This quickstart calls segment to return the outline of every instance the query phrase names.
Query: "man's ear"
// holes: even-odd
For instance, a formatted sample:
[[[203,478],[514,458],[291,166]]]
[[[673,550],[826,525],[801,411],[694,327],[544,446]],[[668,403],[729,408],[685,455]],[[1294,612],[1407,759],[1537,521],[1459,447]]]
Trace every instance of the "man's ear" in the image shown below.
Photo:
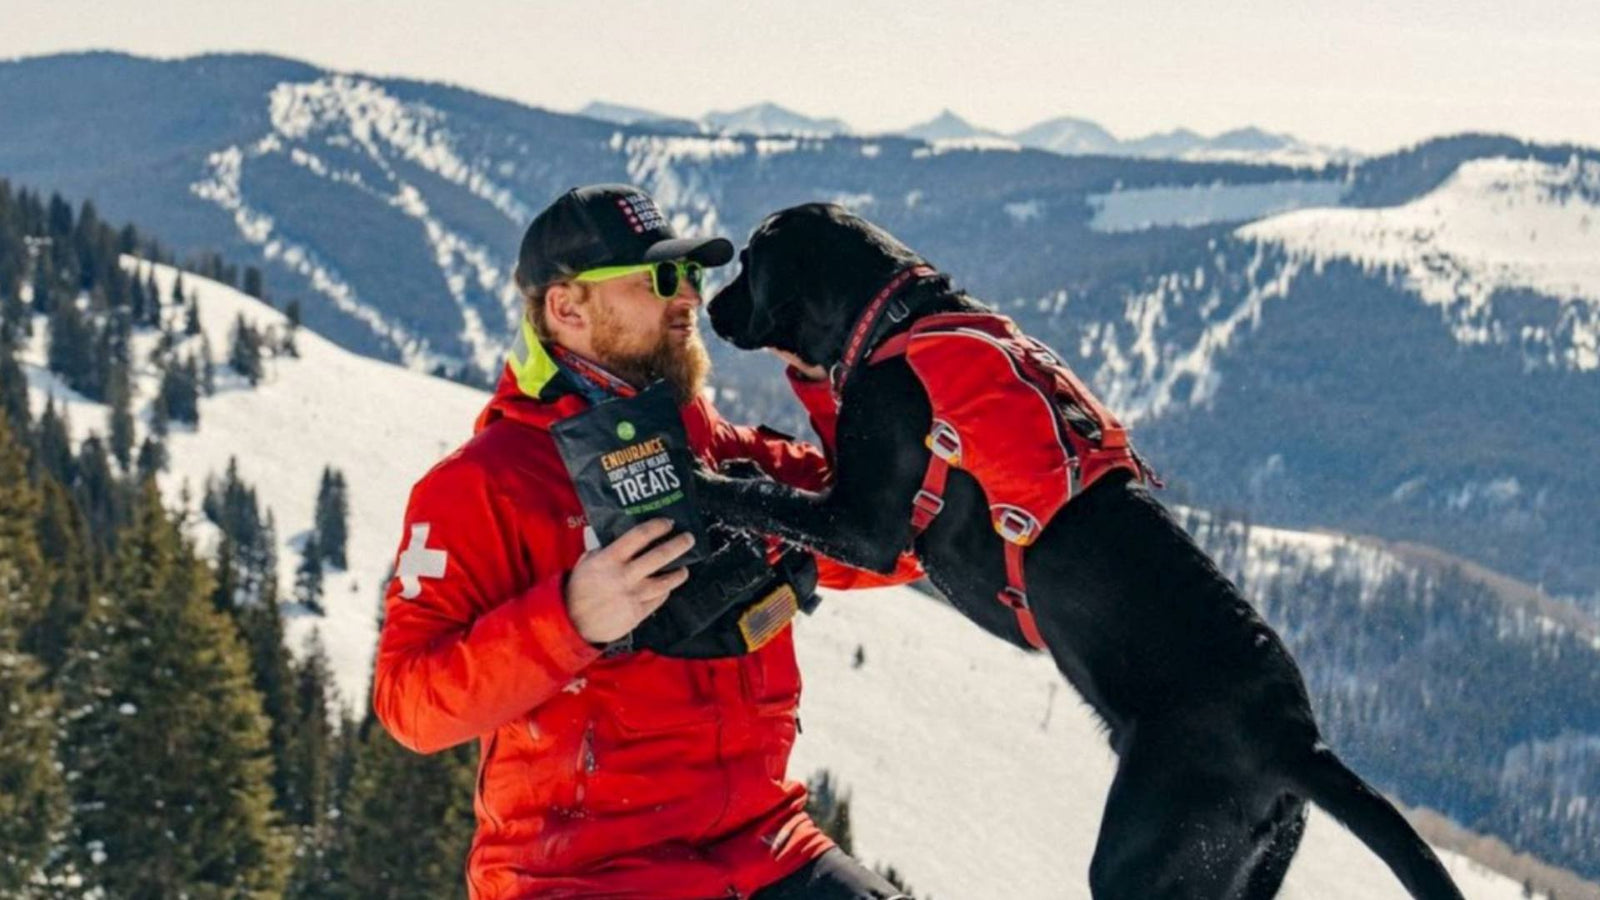
[[[567,283],[560,283],[549,286],[544,299],[545,320],[551,327],[583,333],[588,327],[590,310],[587,293],[580,287]]]

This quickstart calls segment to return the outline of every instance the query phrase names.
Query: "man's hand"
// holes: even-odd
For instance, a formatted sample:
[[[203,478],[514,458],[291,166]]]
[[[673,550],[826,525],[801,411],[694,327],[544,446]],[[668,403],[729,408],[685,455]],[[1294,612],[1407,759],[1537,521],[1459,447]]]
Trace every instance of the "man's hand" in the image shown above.
[[[775,348],[767,348],[791,367],[805,379],[813,381],[823,381],[828,379],[827,371],[823,367],[805,363],[795,353]]]
[[[655,574],[686,553],[694,545],[694,536],[687,531],[646,550],[651,544],[671,532],[674,522],[663,517],[637,525],[607,546],[584,554],[575,565],[568,579],[565,594],[569,616],[580,635],[593,644],[603,645],[629,634],[639,622],[656,610],[690,575],[686,566],[663,574]]]

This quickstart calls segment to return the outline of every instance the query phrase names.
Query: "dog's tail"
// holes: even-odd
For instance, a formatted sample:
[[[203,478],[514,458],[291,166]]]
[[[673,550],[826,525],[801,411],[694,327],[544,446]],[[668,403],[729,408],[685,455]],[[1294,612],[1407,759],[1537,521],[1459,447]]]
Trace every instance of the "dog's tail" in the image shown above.
[[[1463,896],[1433,852],[1392,804],[1344,764],[1330,749],[1319,745],[1286,774],[1302,794],[1338,820],[1386,863],[1413,897],[1419,900],[1464,900]]]

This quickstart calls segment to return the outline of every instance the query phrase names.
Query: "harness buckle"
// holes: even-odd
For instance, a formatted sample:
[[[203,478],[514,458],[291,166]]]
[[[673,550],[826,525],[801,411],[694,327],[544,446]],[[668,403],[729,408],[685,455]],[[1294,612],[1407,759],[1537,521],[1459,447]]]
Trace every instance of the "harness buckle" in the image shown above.
[[[1021,612],[1031,610],[1026,592],[1011,586],[1005,586],[998,593],[998,598],[1002,604],[1015,611]]]
[[[1030,545],[1040,532],[1040,525],[1036,517],[1021,509],[1010,506],[998,507],[998,514],[994,521],[994,527],[997,533],[1008,542],[1022,546]]]
[[[919,489],[913,500],[913,507],[931,517],[935,517],[941,513],[945,505],[941,497],[925,489]]]
[[[959,467],[961,450],[961,441],[959,433],[949,424],[941,420],[936,420],[925,442],[932,453],[949,465]]]

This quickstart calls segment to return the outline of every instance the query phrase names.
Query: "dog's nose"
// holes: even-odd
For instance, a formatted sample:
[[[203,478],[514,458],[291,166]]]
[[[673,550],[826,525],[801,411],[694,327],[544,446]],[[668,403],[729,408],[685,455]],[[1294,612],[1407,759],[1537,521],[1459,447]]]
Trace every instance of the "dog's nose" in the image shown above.
[[[749,323],[749,293],[742,289],[742,279],[737,279],[716,293],[707,304],[707,312],[714,332],[720,337],[739,346]]]

